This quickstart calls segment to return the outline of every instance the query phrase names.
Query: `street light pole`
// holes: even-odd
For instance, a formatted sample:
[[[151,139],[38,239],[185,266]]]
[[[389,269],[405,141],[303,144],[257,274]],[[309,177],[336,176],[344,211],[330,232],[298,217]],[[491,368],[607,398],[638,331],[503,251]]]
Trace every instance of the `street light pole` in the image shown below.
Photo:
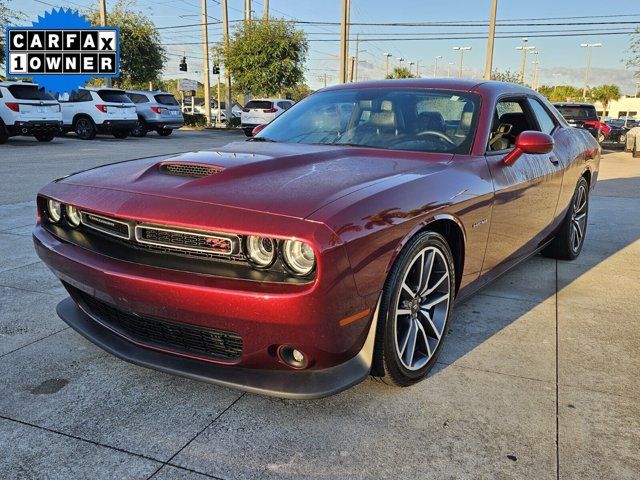
[[[207,10],[206,0],[201,0],[201,16],[203,57],[203,76],[204,98],[205,116],[208,124],[211,124],[211,110],[210,87],[209,53],[208,37]]]
[[[528,38],[522,38],[523,45],[516,47],[516,50],[522,51],[521,69],[519,77],[519,83],[524,85],[525,81],[526,58],[528,52],[533,50],[537,47],[533,46],[527,46]]]
[[[535,60],[531,62],[533,66],[532,79],[532,84],[531,86],[533,90],[537,91],[538,89],[538,66],[540,62],[537,60]]]
[[[463,74],[463,66],[464,52],[472,49],[472,47],[468,46],[466,47],[453,47],[453,50],[456,50],[460,52],[460,62],[459,67],[458,78],[462,78]]]
[[[437,78],[438,74],[438,63],[440,59],[444,59],[442,55],[439,55],[435,57],[434,77],[435,78]]]
[[[402,57],[397,57],[398,63],[399,61],[398,66],[399,67],[397,68],[402,69],[402,64],[405,59]]]
[[[225,115],[227,122],[227,128],[229,128],[231,122],[230,121],[232,117],[232,110],[231,77],[228,65],[225,64],[225,78],[226,94]],[[228,45],[229,39],[228,5],[227,4],[228,0],[221,0],[221,4],[223,28],[223,43],[226,49]]]
[[[451,68],[454,64],[454,62],[450,62],[448,63],[447,72],[447,78],[450,78],[451,76]]]
[[[592,53],[593,48],[601,47],[603,43],[596,43],[590,44],[584,43],[586,44],[580,44],[580,47],[587,48],[587,61],[585,73],[583,92],[583,99],[586,100],[588,88],[589,77],[591,65]]]
[[[494,48],[495,32],[496,22],[497,4],[498,0],[492,0],[488,40],[487,54],[484,77],[485,80],[491,80],[492,66]]]
[[[386,73],[385,78],[389,76],[389,73],[390,59],[393,55],[391,53],[387,52],[385,52],[384,55],[386,58]]]

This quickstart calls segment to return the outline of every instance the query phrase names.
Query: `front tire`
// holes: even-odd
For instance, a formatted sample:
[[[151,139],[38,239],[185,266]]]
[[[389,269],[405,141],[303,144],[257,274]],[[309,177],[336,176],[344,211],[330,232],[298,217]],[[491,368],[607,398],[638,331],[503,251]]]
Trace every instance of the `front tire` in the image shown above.
[[[545,256],[562,260],[572,260],[578,257],[582,249],[586,232],[588,220],[589,198],[589,187],[585,178],[581,177],[577,185],[566,215],[557,235],[551,243],[547,246],[543,252]]]
[[[171,129],[165,128],[161,128],[163,129],[158,129],[157,132],[159,135],[165,137],[171,135],[171,134],[173,130]]]
[[[408,386],[423,380],[436,362],[447,334],[455,292],[455,268],[451,250],[444,237],[434,232],[424,232],[413,238],[405,247],[396,261],[388,277],[383,291],[379,314],[379,320],[373,364],[374,375],[381,376],[384,382],[400,386]]]
[[[34,136],[38,142],[44,142],[42,143],[50,142],[55,138],[55,134],[49,133],[47,134],[35,134]]]
[[[126,139],[129,135],[129,131],[125,130],[116,130],[112,132],[112,134],[113,136],[118,139]]]

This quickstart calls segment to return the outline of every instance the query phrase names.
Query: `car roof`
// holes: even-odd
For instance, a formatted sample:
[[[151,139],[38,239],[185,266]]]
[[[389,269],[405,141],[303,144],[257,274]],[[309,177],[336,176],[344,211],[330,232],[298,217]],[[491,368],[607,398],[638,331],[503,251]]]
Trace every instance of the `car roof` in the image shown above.
[[[107,87],[103,86],[99,87],[87,86],[82,88],[85,90],[97,92],[106,90],[119,91],[125,91],[124,89],[113,87]]]

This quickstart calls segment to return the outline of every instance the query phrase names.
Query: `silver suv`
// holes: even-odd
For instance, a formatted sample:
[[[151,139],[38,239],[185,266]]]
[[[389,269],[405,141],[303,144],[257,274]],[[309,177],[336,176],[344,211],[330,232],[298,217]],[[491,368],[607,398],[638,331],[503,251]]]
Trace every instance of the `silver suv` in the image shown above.
[[[33,83],[4,81],[0,83],[0,144],[5,142],[9,137],[18,135],[33,136],[40,142],[50,142],[62,128],[62,117],[59,103],[50,95]]]
[[[134,102],[138,118],[138,122],[135,128],[130,131],[133,137],[143,137],[151,130],[155,130],[160,136],[167,136],[171,134],[173,130],[184,126],[184,120],[180,106],[173,95],[169,93],[160,91],[127,90],[127,95]]]

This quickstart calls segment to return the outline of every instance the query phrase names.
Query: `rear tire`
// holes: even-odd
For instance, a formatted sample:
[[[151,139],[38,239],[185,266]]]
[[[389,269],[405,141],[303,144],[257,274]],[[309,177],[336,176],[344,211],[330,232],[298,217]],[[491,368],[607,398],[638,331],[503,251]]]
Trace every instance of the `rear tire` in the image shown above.
[[[0,144],[4,144],[8,141],[9,135],[5,125],[3,121],[1,119],[0,121]]]
[[[172,134],[173,129],[161,128],[163,129],[158,129],[157,132],[159,135],[164,137],[168,136]]]
[[[129,131],[127,130],[116,130],[112,132],[112,134],[113,136],[118,139],[126,139],[129,135]]]
[[[414,237],[403,249],[390,272],[384,287],[380,306],[372,373],[384,382],[398,386],[409,386],[424,379],[437,360],[448,331],[455,292],[455,267],[451,250],[444,237],[434,232],[424,232]]]
[[[95,124],[91,118],[87,117],[80,117],[75,121],[74,126],[74,130],[78,138],[85,140],[92,140],[96,137],[97,131]]]
[[[50,142],[55,138],[55,134],[49,133],[47,134],[35,134],[34,136],[38,142],[44,142],[42,143]]]
[[[585,178],[581,177],[578,183],[565,217],[555,238],[542,252],[547,257],[563,260],[572,260],[578,257],[582,249],[587,228],[588,220],[589,198],[589,187]]]

